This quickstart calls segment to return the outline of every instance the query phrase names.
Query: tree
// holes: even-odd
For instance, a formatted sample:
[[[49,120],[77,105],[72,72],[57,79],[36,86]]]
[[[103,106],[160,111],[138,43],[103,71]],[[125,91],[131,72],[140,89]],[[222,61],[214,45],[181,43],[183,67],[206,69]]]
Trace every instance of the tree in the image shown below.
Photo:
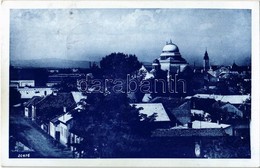
[[[87,99],[85,103],[80,103],[86,106],[79,112],[73,113],[73,116],[76,121],[73,129],[78,129],[84,137],[83,141],[78,148],[79,150],[84,151],[84,155],[82,157],[114,158],[119,157],[134,157],[134,153],[137,153],[140,149],[135,145],[145,137],[139,135],[143,133],[143,132],[139,130],[143,128],[140,126],[145,126],[143,122],[141,125],[141,120],[153,121],[152,117],[146,116],[142,116],[139,114],[139,110],[134,107],[129,105],[128,100],[125,94],[110,94],[106,96],[102,94],[89,94]]]
[[[94,62],[90,68],[90,71],[94,74],[92,75],[96,77],[94,78],[100,78],[102,76],[102,72],[100,67]]]
[[[127,74],[130,74],[136,71],[141,68],[141,63],[140,63],[135,55],[129,55],[121,53],[110,53],[112,54],[108,55],[101,60],[100,62],[100,66],[103,73],[106,77],[113,78],[119,78],[123,79],[127,77]]]
[[[17,89],[10,87],[10,91],[9,89],[10,93],[9,92],[10,97],[9,95],[10,102],[9,104],[10,106],[21,103],[21,95],[19,91],[17,91]]]

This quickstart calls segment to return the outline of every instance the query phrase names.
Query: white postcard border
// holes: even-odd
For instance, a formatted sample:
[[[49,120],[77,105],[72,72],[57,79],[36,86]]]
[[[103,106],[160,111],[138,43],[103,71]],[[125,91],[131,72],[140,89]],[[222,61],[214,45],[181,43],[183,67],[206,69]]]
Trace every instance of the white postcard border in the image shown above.
[[[259,75],[260,71],[259,66],[259,1],[156,1],[152,0],[140,1],[96,1],[91,1],[3,1],[1,5],[1,42],[1,66],[1,129],[2,133],[1,134],[2,147],[1,151],[2,155],[2,166],[69,166],[73,167],[77,166],[90,167],[126,167],[170,167],[174,166],[183,167],[235,167],[256,167],[260,165],[259,160],[259,153],[260,149],[259,144],[259,114],[260,110],[259,105]],[[9,127],[8,129],[9,120],[8,99],[9,95],[8,91],[9,83],[9,9],[18,9],[21,8],[49,8],[53,9],[62,8],[197,8],[246,9],[252,9],[252,91],[252,111],[251,134],[251,159],[8,159],[8,135]]]

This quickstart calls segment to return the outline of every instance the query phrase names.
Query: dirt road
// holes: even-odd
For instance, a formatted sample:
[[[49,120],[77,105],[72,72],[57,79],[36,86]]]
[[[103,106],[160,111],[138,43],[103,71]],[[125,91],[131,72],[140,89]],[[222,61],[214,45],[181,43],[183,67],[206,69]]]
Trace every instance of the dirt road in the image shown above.
[[[16,115],[10,117],[10,135],[12,135],[18,140],[34,150],[36,152],[36,156],[38,157],[47,158],[72,158],[72,152],[67,149],[66,149],[60,145],[55,144],[52,138],[46,133],[42,130],[34,123],[28,119],[23,118],[22,116]]]

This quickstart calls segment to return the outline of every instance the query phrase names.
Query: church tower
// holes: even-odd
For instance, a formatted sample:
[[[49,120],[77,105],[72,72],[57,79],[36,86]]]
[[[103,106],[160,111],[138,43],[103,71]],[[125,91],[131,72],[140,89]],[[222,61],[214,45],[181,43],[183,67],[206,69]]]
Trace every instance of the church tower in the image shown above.
[[[204,70],[207,71],[210,69],[209,61],[209,57],[207,52],[207,48],[204,55],[204,64],[203,64],[204,66]]]

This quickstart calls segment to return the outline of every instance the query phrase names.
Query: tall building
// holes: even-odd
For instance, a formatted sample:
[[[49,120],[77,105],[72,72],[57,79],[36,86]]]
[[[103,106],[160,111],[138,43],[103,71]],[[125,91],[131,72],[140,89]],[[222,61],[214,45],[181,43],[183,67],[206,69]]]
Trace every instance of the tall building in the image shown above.
[[[168,89],[170,88],[174,88],[174,94],[169,94],[172,96],[178,95],[178,96],[191,93],[192,88],[191,85],[192,78],[193,74],[192,70],[188,63],[182,56],[180,53],[178,46],[175,44],[170,40],[170,42],[166,42],[166,44],[163,48],[159,58],[154,60],[152,64],[153,68],[150,73],[152,73],[155,79],[158,79],[156,78],[167,80],[167,85]],[[160,95],[165,97],[165,94]]]
[[[209,61],[209,57],[207,51],[207,49],[204,54],[204,64],[203,64],[204,66],[204,70],[207,71],[210,69]]]
[[[188,63],[187,62],[181,55],[179,51],[179,49],[177,45],[175,44],[170,40],[170,42],[166,42],[166,44],[163,48],[162,52],[159,58],[158,59],[160,63],[161,69],[167,71],[172,74],[173,73],[178,73],[182,72],[188,67]]]

